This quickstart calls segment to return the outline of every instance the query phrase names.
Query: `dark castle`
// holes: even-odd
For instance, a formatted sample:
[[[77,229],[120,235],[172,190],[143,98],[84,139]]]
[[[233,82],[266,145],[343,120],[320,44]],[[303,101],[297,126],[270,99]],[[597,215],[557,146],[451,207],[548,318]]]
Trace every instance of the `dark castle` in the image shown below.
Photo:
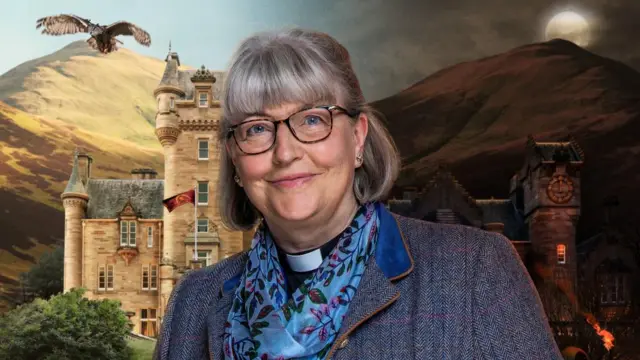
[[[537,287],[551,324],[564,326],[552,326],[559,337],[572,332],[572,323],[585,320],[585,313],[593,314],[600,323],[622,318],[629,314],[632,297],[637,287],[631,288],[638,280],[638,264],[619,242],[612,241],[617,235],[607,230],[579,243],[576,239],[576,227],[581,213],[581,185],[580,176],[585,157],[583,150],[573,138],[562,142],[540,142],[529,136],[526,146],[524,165],[511,177],[509,197],[504,199],[477,199],[470,195],[446,168],[439,168],[429,183],[424,187],[404,188],[402,199],[392,199],[387,202],[390,210],[402,215],[434,222],[462,224],[500,233],[511,240],[528,269]],[[586,300],[585,296],[593,296],[597,301]],[[596,291],[583,292],[582,288]]]

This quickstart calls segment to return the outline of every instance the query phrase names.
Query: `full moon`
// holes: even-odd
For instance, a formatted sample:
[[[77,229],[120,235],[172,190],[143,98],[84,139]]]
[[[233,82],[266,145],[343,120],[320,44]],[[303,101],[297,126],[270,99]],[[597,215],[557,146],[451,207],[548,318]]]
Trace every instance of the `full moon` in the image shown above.
[[[583,16],[571,11],[567,11],[556,14],[549,22],[546,27],[545,34],[546,39],[550,40],[555,38],[559,38],[570,41],[581,47],[585,47],[589,45],[590,41],[590,33],[589,24]]]

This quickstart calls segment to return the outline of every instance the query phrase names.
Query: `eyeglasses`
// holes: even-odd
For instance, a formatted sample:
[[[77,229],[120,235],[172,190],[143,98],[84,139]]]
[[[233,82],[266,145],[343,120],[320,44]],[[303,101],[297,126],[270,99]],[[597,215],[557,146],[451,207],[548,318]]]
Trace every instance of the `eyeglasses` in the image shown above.
[[[278,126],[281,123],[285,123],[293,135],[297,140],[305,144],[316,143],[324,140],[331,134],[333,122],[333,112],[337,110],[343,112],[351,117],[357,116],[357,113],[353,113],[337,105],[330,106],[318,106],[304,109],[297,112],[286,119],[280,120],[274,120],[267,117],[258,118],[249,120],[230,127],[227,134],[227,140],[232,136],[240,150],[244,153],[250,155],[255,155],[263,153],[271,149],[275,143]]]

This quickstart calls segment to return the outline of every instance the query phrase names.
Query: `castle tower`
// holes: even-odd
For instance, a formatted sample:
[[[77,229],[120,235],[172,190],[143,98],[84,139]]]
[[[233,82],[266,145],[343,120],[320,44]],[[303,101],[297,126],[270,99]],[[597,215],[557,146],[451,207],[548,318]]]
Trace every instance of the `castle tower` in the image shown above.
[[[529,227],[529,237],[537,262],[533,269],[544,282],[538,289],[547,313],[551,321],[573,321],[577,307],[577,276],[576,227],[580,213],[580,172],[584,159],[584,153],[574,140],[563,142],[537,142],[530,136],[527,144],[528,156],[522,175],[524,206],[523,212]]]
[[[219,225],[221,220],[216,205],[215,187],[219,174],[219,156],[218,133],[221,114],[220,97],[221,89],[219,80],[224,78],[224,73],[207,70],[204,65],[198,70],[180,69],[180,61],[176,53],[170,51],[166,59],[166,65],[162,80],[154,92],[158,106],[156,118],[156,134],[165,151],[164,194],[165,199],[192,189],[196,190],[195,208],[191,206],[181,206],[170,212],[165,207],[163,214],[163,232],[160,271],[160,316],[178,278],[188,270],[213,264],[235,253],[242,251],[249,241],[243,238],[243,232],[232,232]]]
[[[179,193],[176,183],[176,178],[179,159],[175,145],[181,130],[178,125],[178,117],[175,104],[178,99],[186,94],[180,86],[178,76],[180,61],[177,53],[170,51],[165,60],[167,64],[159,86],[155,89],[154,93],[158,106],[156,117],[156,135],[163,148],[165,176],[164,181],[164,199]],[[162,305],[166,304],[173,288],[175,273],[175,242],[170,240],[175,239],[176,225],[177,219],[174,213],[169,213],[165,207],[163,215],[163,235],[166,240],[162,242],[161,261],[159,266],[160,284],[160,296],[163,300]]]
[[[91,157],[81,152],[77,149],[74,155],[74,161],[71,176],[64,191],[61,195],[65,214],[64,241],[64,262],[63,291],[66,292],[73,288],[82,287],[82,254],[83,232],[83,223],[82,219],[85,218],[87,205],[89,197],[86,191],[86,185],[90,172]]]

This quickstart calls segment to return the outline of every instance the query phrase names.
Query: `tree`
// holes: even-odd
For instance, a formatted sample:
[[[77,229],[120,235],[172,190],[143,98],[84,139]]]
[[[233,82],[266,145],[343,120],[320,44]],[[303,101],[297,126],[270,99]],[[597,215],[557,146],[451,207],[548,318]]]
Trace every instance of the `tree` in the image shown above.
[[[83,297],[85,289],[73,289],[69,292],[52,296],[49,300],[37,299],[30,303],[22,305],[11,311],[0,316],[0,350],[0,359],[68,360],[95,359],[125,360],[131,357],[132,353],[127,343],[126,336],[130,332],[129,322],[125,314],[120,308],[120,301],[107,299],[99,300],[90,300]]]
[[[63,247],[56,247],[53,251],[44,253],[36,264],[28,271],[20,275],[24,293],[26,291],[30,296],[26,299],[22,299],[28,301],[30,297],[39,297],[46,300],[52,296],[63,291],[64,251]]]

